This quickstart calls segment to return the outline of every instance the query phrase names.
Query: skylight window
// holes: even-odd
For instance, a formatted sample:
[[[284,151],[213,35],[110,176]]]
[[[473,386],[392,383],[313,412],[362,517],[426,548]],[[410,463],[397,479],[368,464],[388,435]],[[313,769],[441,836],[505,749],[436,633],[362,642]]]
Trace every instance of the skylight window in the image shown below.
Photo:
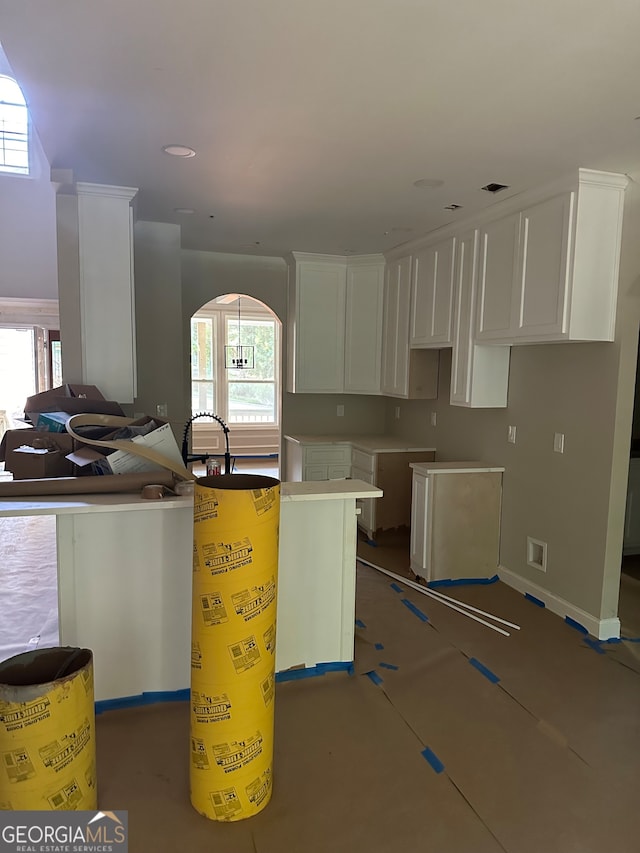
[[[16,174],[29,174],[29,127],[28,114],[25,99],[17,82],[9,77],[0,74],[0,172]]]

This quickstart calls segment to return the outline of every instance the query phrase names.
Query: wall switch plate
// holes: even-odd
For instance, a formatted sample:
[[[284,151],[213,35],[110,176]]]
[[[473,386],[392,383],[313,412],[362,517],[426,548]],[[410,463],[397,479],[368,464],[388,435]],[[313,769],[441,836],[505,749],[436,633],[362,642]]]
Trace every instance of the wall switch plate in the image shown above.
[[[343,417],[344,415],[344,405],[337,405],[337,416],[339,417]]]
[[[400,418],[400,406],[396,406],[395,409],[395,418],[398,419]]]
[[[158,417],[164,418],[168,418],[168,403],[158,403],[156,406],[156,413]]]
[[[554,433],[554,443],[553,448],[555,452],[560,453],[564,452],[564,433]]]
[[[437,414],[435,411],[430,413],[430,425],[434,428],[437,424]]]
[[[508,428],[508,442],[511,443],[515,444],[516,442],[516,426],[514,425],[509,425]]]

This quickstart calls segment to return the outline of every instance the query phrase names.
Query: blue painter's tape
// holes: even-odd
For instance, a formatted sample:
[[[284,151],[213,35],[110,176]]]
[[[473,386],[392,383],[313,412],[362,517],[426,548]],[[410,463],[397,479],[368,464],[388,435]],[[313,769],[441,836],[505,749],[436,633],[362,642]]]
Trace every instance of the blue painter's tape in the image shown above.
[[[472,578],[446,579],[427,582],[427,588],[448,587],[467,585],[485,585],[492,584],[500,580],[497,574],[490,578]]]
[[[355,624],[358,627],[362,628],[366,628],[366,624],[361,620],[360,619],[356,619]]]
[[[434,771],[438,774],[442,772],[445,768],[443,763],[431,749],[427,747],[420,753],[430,765]]]
[[[624,638],[618,638],[612,637],[602,642],[604,642],[608,644],[618,644],[622,642]]]
[[[629,637],[624,637],[620,638],[625,642],[629,642],[636,643],[640,642],[640,637],[635,638]]]
[[[597,640],[587,637],[586,636],[583,640],[584,643],[591,648],[597,653],[603,655],[607,653],[601,647],[602,641]]]
[[[402,599],[402,603],[422,621],[427,622],[429,621],[427,615],[424,613],[410,601],[407,599]]]
[[[394,582],[390,584],[391,588],[395,591],[399,593],[403,593],[403,589]]]
[[[565,622],[571,627],[579,631],[584,634],[589,634],[588,630],[580,623],[568,616],[565,616]]]
[[[181,690],[171,691],[163,691],[147,692],[136,695],[106,700],[100,700],[95,702],[95,713],[98,714],[111,710],[142,706],[154,704],[162,702],[183,701],[188,701],[190,697],[190,689],[186,688]]]
[[[379,685],[383,683],[383,680],[375,670],[365,673],[370,679],[374,684]]]
[[[283,671],[275,673],[275,679],[276,683],[280,683],[297,680],[322,676],[328,672],[344,671],[351,675],[353,674],[353,662],[329,662],[317,664],[316,666]]]
[[[469,663],[473,666],[490,681],[493,683],[497,683],[501,680],[490,670],[475,658],[470,658]]]
[[[525,599],[538,606],[543,608],[546,606],[544,602],[528,593],[524,593]]]
[[[366,539],[365,542],[368,545],[372,547],[378,547],[378,543],[375,540],[371,539]]]
[[[391,664],[384,662],[380,662],[379,665],[384,668],[391,670],[397,670],[400,668],[396,665]]]
[[[375,649],[377,650],[381,650],[384,649],[384,645],[381,643],[376,643],[375,645]]]

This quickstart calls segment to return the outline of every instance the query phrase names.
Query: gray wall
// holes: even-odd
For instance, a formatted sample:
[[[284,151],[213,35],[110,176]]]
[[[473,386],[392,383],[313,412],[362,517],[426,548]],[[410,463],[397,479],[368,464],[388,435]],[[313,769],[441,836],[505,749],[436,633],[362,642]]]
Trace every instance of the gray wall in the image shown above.
[[[473,410],[449,406],[451,350],[441,351],[439,394],[437,402],[387,400],[386,424],[388,431],[435,445],[439,460],[476,459],[504,466],[500,564],[599,618],[616,616],[627,474],[635,383],[637,341],[640,312],[640,189],[634,180],[626,192],[616,342],[542,345],[512,347],[507,409]],[[527,565],[526,552],[527,535],[548,543],[548,569],[545,574]],[[561,455],[553,452],[553,432],[565,433],[565,452]],[[507,426],[517,426],[517,444],[507,444]],[[437,412],[437,427],[428,425],[431,411]],[[402,413],[398,421],[393,415],[398,404]]]

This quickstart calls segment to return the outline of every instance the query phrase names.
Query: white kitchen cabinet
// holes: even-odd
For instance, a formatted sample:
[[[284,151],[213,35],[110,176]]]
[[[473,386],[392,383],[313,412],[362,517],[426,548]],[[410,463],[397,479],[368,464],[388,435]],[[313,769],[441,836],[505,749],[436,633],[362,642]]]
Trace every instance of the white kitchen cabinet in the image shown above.
[[[514,291],[520,222],[520,214],[516,213],[489,223],[480,228],[478,287],[477,329],[476,338],[477,342],[506,340],[512,336],[512,323]]]
[[[382,333],[384,285],[384,259],[380,256],[364,256],[347,260],[345,336],[344,367],[344,389],[345,393],[380,394],[381,381]]]
[[[411,302],[411,281],[412,259],[410,255],[387,263],[385,278],[382,362],[382,391],[384,395],[415,399],[437,399],[438,367],[439,360],[437,351],[423,350],[410,350],[409,341]]]
[[[451,405],[470,407],[506,407],[507,403],[510,354],[510,348],[505,346],[498,347],[476,344],[474,339],[477,286],[478,230],[474,229],[458,239],[455,263],[455,294],[450,399]]]
[[[379,255],[360,256],[356,258],[298,253],[292,253],[288,260],[289,278],[288,289],[288,359],[287,390],[296,393],[353,393],[380,394],[384,258]]]
[[[411,320],[410,347],[443,347],[450,346],[452,342],[452,317],[454,274],[454,265],[456,246],[456,237],[451,237],[446,240],[429,247],[413,255]]]
[[[347,478],[351,476],[351,444],[343,441],[322,443],[314,440],[307,442],[297,440],[285,436],[286,443],[285,464],[284,472],[286,481],[293,482],[297,481],[337,479]]]
[[[410,466],[413,471],[412,490],[410,558],[412,572],[428,582],[439,580],[492,577],[496,572],[499,560],[500,511],[503,468],[490,467],[478,462],[444,462],[440,463],[414,463]]]
[[[640,458],[630,458],[627,494],[623,546],[623,554],[640,554]]]
[[[297,393],[341,393],[344,386],[344,340],[346,284],[346,266],[343,260],[329,256],[303,255],[295,253],[289,262],[288,355],[287,391]]]
[[[614,341],[619,261],[624,193],[628,180],[624,175],[580,169],[574,187],[545,198],[512,215],[488,224],[481,229],[479,296],[476,341],[513,344],[561,341]]]

